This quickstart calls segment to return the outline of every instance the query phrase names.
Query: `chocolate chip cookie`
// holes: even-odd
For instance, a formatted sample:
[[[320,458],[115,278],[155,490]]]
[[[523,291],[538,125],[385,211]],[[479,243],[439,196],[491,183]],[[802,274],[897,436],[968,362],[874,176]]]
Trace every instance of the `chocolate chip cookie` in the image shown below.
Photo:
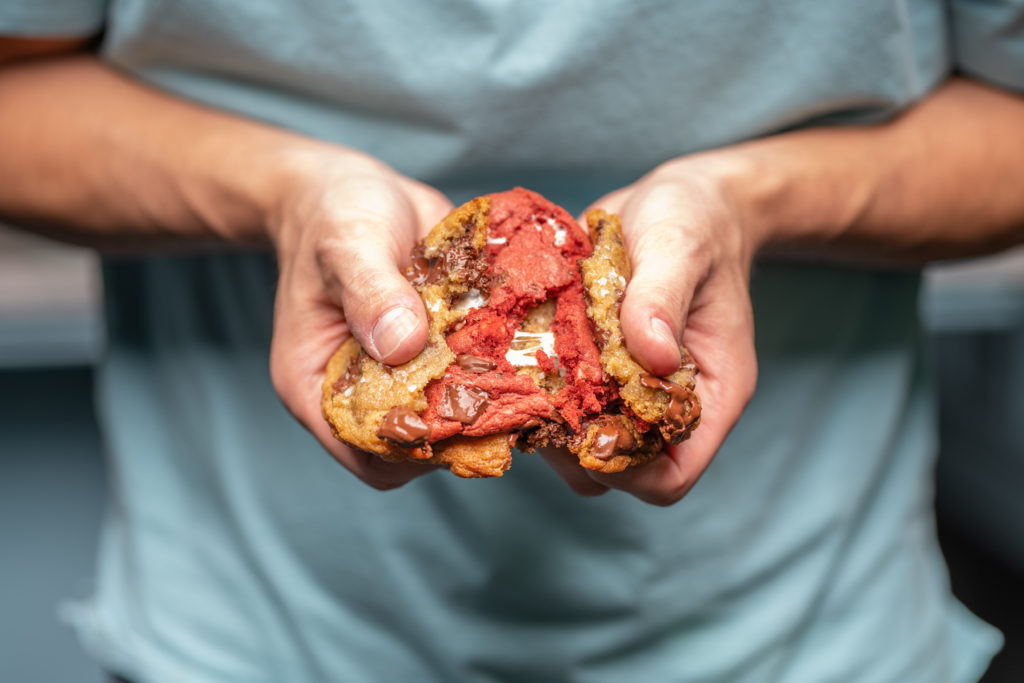
[[[414,460],[443,465],[462,477],[500,476],[510,465],[512,447],[529,452],[547,446],[568,448],[589,469],[613,473],[645,462],[660,452],[665,442],[679,443],[699,424],[700,404],[695,391],[696,365],[684,348],[681,367],[667,378],[652,377],[627,353],[617,314],[630,272],[618,218],[600,211],[588,212],[586,233],[566,211],[534,193],[520,188],[474,199],[451,213],[415,248],[406,276],[422,297],[430,320],[427,347],[402,366],[388,366],[371,359],[352,338],[343,343],[328,363],[323,386],[322,410],[336,437],[350,445],[392,461]]]

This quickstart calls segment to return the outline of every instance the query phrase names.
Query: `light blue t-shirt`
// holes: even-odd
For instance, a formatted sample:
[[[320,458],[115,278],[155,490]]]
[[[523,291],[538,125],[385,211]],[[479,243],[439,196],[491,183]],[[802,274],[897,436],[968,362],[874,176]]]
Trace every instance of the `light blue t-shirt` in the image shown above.
[[[409,681],[963,682],[976,680],[1001,640],[953,599],[935,538],[932,508],[933,411],[919,352],[916,273],[759,263],[752,284],[761,375],[756,397],[707,473],[685,501],[663,510],[616,492],[594,499],[576,497],[534,456],[519,454],[504,479],[467,482],[439,472],[388,494],[369,489],[336,465],[281,407],[266,372],[276,268],[267,255],[226,253],[108,262],[105,267],[111,344],[99,375],[99,405],[110,454],[111,493],[94,594],[73,612],[87,647],[109,668],[138,681],[240,682]],[[1020,2],[928,1],[625,2],[300,0],[28,0],[0,6],[0,30],[31,35],[87,33],[105,27],[102,53],[109,62],[158,87],[198,101],[364,150],[446,192],[454,201],[523,184],[574,211],[671,157],[801,126],[885,120],[927,94],[956,68],[1010,88],[1024,89],[1024,10]]]

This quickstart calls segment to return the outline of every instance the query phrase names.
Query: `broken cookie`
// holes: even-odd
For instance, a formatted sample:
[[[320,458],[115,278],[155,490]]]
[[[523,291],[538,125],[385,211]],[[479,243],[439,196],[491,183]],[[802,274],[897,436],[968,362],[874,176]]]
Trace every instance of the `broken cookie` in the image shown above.
[[[566,211],[533,192],[520,188],[475,199],[453,211],[415,248],[406,276],[423,298],[429,319],[428,341],[422,352],[406,363],[391,367],[371,359],[351,337],[341,345],[329,362],[323,386],[322,410],[337,439],[391,461],[416,460],[445,466],[462,477],[500,476],[510,465],[512,446],[530,452],[540,447],[564,447],[576,455],[584,468],[612,473],[646,462],[661,451],[665,442],[677,443],[688,437],[700,420],[700,403],[695,391],[696,364],[683,348],[681,367],[666,378],[651,377],[627,352],[619,323],[619,308],[630,274],[619,218],[598,210],[588,212],[586,233]]]

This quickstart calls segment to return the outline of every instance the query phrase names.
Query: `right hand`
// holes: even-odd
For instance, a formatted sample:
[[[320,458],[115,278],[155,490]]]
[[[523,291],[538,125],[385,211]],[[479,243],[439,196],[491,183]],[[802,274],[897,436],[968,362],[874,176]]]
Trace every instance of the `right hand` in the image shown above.
[[[599,495],[609,488],[620,489],[654,505],[674,505],[689,491],[709,465],[755,392],[757,373],[753,315],[749,292],[750,267],[758,246],[758,231],[751,228],[750,210],[737,186],[736,168],[747,169],[746,164],[737,164],[732,149],[699,156],[683,157],[662,165],[632,184],[599,199],[594,205],[620,216],[633,271],[621,309],[621,325],[630,353],[652,374],[663,377],[674,371],[680,364],[679,344],[682,340],[701,369],[696,386],[702,405],[702,422],[691,439],[670,446],[645,465],[606,475],[582,468],[574,457],[565,452],[545,452],[545,458],[574,491],[583,495]]]
[[[400,271],[416,241],[453,208],[449,200],[436,190],[404,176],[380,162],[356,152],[331,148],[298,153],[293,160],[292,182],[285,185],[268,227],[277,254],[279,269],[270,360],[271,381],[284,404],[337,461],[370,486],[383,490],[396,488],[421,475],[434,471],[437,467],[413,463],[388,463],[372,454],[351,449],[335,439],[321,413],[320,396],[327,361],[340,344],[352,334],[373,358],[392,365],[407,361],[418,353],[426,343],[428,321],[421,299]]]

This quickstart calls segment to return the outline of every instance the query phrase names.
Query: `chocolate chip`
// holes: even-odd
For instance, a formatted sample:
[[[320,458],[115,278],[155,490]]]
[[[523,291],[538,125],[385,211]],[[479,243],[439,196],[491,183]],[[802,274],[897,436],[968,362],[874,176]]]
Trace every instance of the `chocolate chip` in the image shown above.
[[[439,280],[441,275],[441,269],[439,266],[438,259],[428,259],[422,256],[414,256],[410,266],[406,269],[405,274],[406,279],[414,286],[422,286],[426,284],[432,284]]]
[[[445,251],[443,257],[443,268],[451,279],[458,282],[475,283],[483,274],[487,267],[487,260],[482,251],[473,247],[471,234],[458,240]]]
[[[423,419],[410,408],[403,406],[396,406],[388,412],[378,429],[376,434],[380,438],[385,439],[401,447],[409,448],[423,446],[427,441],[430,431],[429,427]]]
[[[629,430],[618,417],[612,416],[602,420],[594,435],[590,455],[602,460],[608,460],[619,452],[630,451],[636,449],[636,442]]]
[[[664,423],[660,428],[663,436],[671,443],[677,443],[685,437],[693,426],[699,422],[700,416],[700,406],[694,402],[692,392],[677,383],[645,373],[640,376],[642,386],[653,389],[660,389],[668,393],[670,400],[663,417]]]
[[[456,384],[450,384],[445,387],[445,399],[440,408],[440,415],[468,425],[474,423],[486,409],[489,402],[488,394],[481,388]]]
[[[426,258],[425,247],[421,244],[414,248],[411,255],[411,264],[405,271],[406,278],[416,287],[435,283],[446,277],[456,282],[463,282],[482,291],[486,290],[486,274],[488,262],[483,250],[473,247],[473,235],[471,225],[465,234],[448,244],[437,258]]]
[[[336,380],[332,383],[332,389],[334,394],[342,393],[355,384],[356,377],[358,373],[358,368],[361,357],[360,355],[353,358],[343,374]]]
[[[494,369],[497,367],[496,363],[484,358],[468,354],[462,354],[456,357],[456,362],[460,368],[468,372],[477,373],[483,373]]]
[[[615,455],[618,437],[618,433],[616,430],[603,427],[597,430],[591,448],[590,455],[601,460],[607,460]]]
[[[342,393],[354,385],[354,377],[352,373],[347,370],[343,375],[333,382],[332,387],[333,393],[336,394]]]

